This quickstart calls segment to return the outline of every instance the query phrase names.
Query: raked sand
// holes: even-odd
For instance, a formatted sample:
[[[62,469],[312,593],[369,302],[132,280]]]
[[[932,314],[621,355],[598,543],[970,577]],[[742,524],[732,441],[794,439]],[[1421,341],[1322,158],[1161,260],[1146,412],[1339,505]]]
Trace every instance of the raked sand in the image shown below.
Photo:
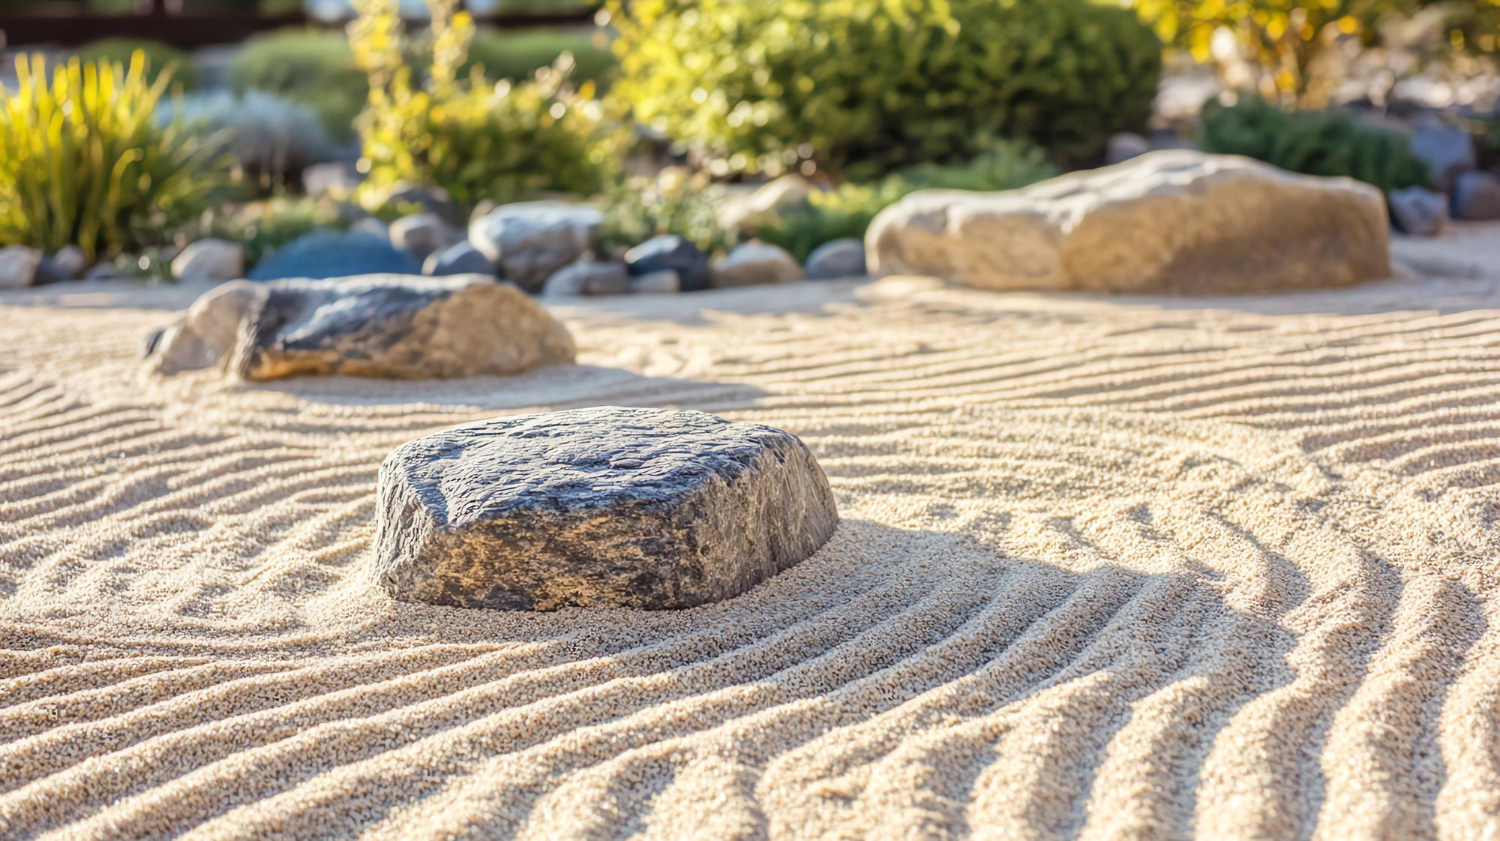
[[[141,340],[193,291],[82,284],[0,297],[0,838],[236,837],[807,838],[1494,838],[1500,835],[1500,228],[1404,247],[1405,278],[1329,293],[1192,300],[983,293],[899,278],[559,306],[580,342],[582,364],[510,378],[421,384],[318,379],[247,387],[195,376],[160,384],[139,375]],[[366,581],[377,464],[399,442],[476,417],[599,404],[693,407],[798,433],[821,459],[845,517],[831,543],[804,564],[729,602],[684,612],[499,613],[394,604]]]

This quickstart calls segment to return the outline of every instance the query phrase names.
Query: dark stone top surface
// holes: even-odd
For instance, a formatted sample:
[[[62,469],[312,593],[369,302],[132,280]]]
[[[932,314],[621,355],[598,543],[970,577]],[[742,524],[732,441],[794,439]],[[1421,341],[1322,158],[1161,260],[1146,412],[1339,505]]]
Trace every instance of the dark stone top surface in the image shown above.
[[[730,481],[751,467],[756,457],[770,451],[786,454],[802,447],[793,435],[766,426],[730,422],[703,412],[609,407],[493,419],[465,425],[407,443],[391,453],[390,460],[440,527],[456,528],[513,514],[615,508],[624,505],[670,505],[708,481]]]

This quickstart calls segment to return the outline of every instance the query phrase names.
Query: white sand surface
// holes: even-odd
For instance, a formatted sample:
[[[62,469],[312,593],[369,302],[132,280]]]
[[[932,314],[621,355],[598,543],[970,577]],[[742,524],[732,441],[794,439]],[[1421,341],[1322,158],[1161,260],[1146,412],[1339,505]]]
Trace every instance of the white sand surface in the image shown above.
[[[0,838],[256,837],[783,838],[1496,838],[1500,832],[1500,241],[1493,226],[1405,249],[1406,277],[1338,292],[1197,300],[984,293],[906,278],[593,302],[559,308],[582,345],[581,364],[511,378],[404,384],[338,379],[237,386],[197,375],[161,383],[139,373],[143,336],[198,290],[79,284],[0,297]],[[729,602],[683,612],[500,613],[396,604],[366,581],[376,467],[395,444],[449,425],[491,415],[600,404],[690,407],[796,432],[821,459],[845,517],[831,543],[804,564]]]

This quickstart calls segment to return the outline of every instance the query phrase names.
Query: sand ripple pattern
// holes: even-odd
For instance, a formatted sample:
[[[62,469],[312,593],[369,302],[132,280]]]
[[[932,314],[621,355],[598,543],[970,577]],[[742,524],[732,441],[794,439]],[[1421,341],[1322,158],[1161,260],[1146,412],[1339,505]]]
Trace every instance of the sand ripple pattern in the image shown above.
[[[597,304],[561,310],[582,342],[581,366],[444,384],[327,380],[250,387],[191,377],[159,384],[137,374],[140,336],[191,293],[177,291],[60,293],[0,302],[0,838],[35,838],[916,838],[1486,838],[1500,835],[1500,307],[1494,278],[1458,277],[1390,282],[1331,294],[1195,301],[984,294],[907,278]],[[689,611],[510,614],[393,604],[365,581],[376,467],[395,444],[479,416],[601,404],[691,407],[785,428],[803,437],[824,464],[846,520],[818,556],[736,600]]]

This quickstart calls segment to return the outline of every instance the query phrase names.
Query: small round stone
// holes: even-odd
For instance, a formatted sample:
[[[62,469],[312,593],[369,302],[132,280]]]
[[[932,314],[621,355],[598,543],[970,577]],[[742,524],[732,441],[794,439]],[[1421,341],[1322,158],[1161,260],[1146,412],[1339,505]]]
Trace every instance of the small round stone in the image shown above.
[[[657,609],[690,607],[733,597],[809,557],[831,537],[838,521],[835,500],[822,471],[806,446],[795,436],[766,426],[732,422],[701,412],[607,407],[491,419],[411,441],[393,451],[380,468],[374,570],[376,582],[395,598],[450,606],[545,610],[575,605]]]

